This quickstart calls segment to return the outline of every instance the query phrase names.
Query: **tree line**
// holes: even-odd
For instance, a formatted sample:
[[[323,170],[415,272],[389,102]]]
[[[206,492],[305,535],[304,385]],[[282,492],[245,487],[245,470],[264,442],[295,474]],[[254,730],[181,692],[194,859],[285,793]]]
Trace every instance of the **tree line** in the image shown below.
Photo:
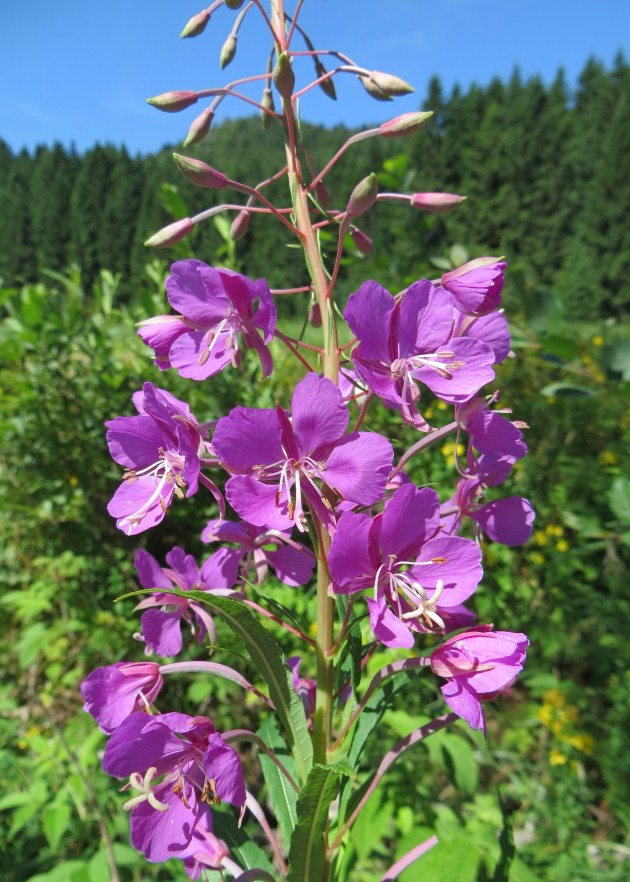
[[[523,80],[517,70],[507,83],[496,79],[484,87],[473,85],[465,91],[457,87],[447,97],[438,78],[431,79],[421,108],[435,111],[430,123],[408,139],[372,139],[355,144],[325,179],[335,203],[342,208],[355,184],[371,171],[377,171],[381,190],[444,191],[466,194],[468,201],[449,215],[429,215],[382,204],[369,215],[364,230],[375,242],[375,257],[362,260],[361,277],[373,276],[385,282],[426,273],[426,257],[444,255],[455,242],[465,245],[471,253],[506,254],[538,288],[555,292],[567,316],[584,320],[623,315],[630,302],[630,68],[620,54],[609,70],[593,58],[587,62],[574,89],[569,88],[561,71],[550,85],[535,77]],[[197,190],[179,175],[168,149],[143,157],[130,155],[124,147],[97,146],[81,155],[59,143],[16,154],[0,139],[0,277],[5,287],[38,280],[45,269],[62,271],[71,263],[79,264],[88,287],[103,267],[121,275],[121,291],[130,294],[141,284],[149,256],[143,244],[147,237],[177,216],[195,213],[233,196],[221,191]],[[276,126],[263,133],[259,118],[224,120],[198,147],[179,151],[194,154],[231,177],[253,185],[275,173],[282,133]],[[264,274],[275,287],[297,286],[305,271],[295,250],[287,249],[281,225],[257,215],[235,249],[239,265],[253,278]],[[304,125],[304,140],[319,168],[352,132],[340,126],[331,129]],[[209,260],[221,249],[221,236],[211,221],[194,231],[194,253]],[[283,201],[283,181],[266,191]],[[352,261],[343,269],[350,287],[354,282]],[[165,257],[178,257],[177,248]]]

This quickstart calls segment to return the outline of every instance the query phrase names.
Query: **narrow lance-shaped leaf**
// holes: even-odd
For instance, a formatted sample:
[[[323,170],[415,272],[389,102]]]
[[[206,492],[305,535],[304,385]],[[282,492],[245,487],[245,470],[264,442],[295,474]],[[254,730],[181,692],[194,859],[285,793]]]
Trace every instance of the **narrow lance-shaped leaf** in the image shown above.
[[[260,752],[259,759],[267,788],[269,798],[281,832],[284,843],[288,848],[297,820],[297,794],[280,770],[264,753]],[[268,717],[257,733],[280,760],[290,773],[294,773],[293,764],[287,746],[280,733],[273,717]]]
[[[270,697],[275,706],[275,711],[293,750],[299,776],[305,781],[312,765],[312,745],[302,702],[293,689],[290,672],[281,649],[268,630],[258,622],[248,608],[238,601],[212,594],[206,591],[195,591],[183,592],[169,588],[169,594],[186,597],[206,605],[223,619],[235,634],[243,640],[255,669],[268,685]],[[152,593],[149,591],[139,591],[132,594]]]
[[[314,765],[297,804],[298,821],[291,842],[289,857],[289,873],[286,882],[321,882],[324,865],[324,836],[329,807],[337,795],[341,777],[353,776],[355,772],[345,763],[340,763],[333,766]]]

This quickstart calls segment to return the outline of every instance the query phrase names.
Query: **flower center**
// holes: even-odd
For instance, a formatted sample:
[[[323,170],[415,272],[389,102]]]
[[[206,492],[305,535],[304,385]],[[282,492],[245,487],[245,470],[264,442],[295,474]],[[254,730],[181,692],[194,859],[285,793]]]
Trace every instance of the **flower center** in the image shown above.
[[[296,459],[287,456],[286,459],[280,460],[267,466],[254,466],[254,470],[261,479],[267,478],[279,479],[275,505],[279,506],[283,490],[286,491],[287,506],[289,518],[295,521],[297,527],[300,532],[306,532],[307,528],[302,498],[303,494],[302,482],[306,481],[319,497],[325,506],[329,508],[329,503],[323,496],[320,489],[314,480],[322,478],[326,467],[325,462],[315,460],[311,457],[307,456]]]
[[[147,500],[134,512],[121,519],[121,526],[126,528],[129,536],[133,530],[157,503],[165,513],[168,502],[173,491],[178,498],[184,498],[185,484],[181,476],[184,465],[184,457],[178,454],[166,453],[161,447],[158,450],[159,458],[152,464],[142,469],[127,470],[123,475],[123,480],[129,482],[142,478],[150,478],[155,481],[155,485]]]
[[[437,611],[437,606],[444,589],[443,579],[438,579],[432,596],[428,599],[426,589],[412,576],[406,568],[445,562],[445,558],[435,558],[425,562],[398,561],[395,555],[390,555],[388,563],[380,566],[376,574],[374,585],[374,598],[377,599],[379,588],[402,620],[420,620],[423,625],[432,631],[445,629],[445,623]],[[412,608],[404,609],[402,601]]]

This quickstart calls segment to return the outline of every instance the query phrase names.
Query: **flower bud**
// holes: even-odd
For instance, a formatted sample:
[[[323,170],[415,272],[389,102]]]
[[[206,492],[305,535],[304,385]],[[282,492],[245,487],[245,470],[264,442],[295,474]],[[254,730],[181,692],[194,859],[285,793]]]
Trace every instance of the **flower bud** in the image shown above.
[[[154,247],[161,248],[168,247],[176,243],[185,237],[194,228],[194,224],[190,218],[184,218],[166,226],[153,235],[144,243],[146,247]]]
[[[147,99],[147,103],[162,111],[169,112],[178,112],[196,103],[198,99],[196,92],[190,91],[170,91],[151,98]]]
[[[379,88],[369,77],[363,76],[359,76],[359,78],[366,91],[375,99],[381,101],[391,101],[393,99]]]
[[[210,106],[197,116],[189,128],[188,133],[183,143],[185,147],[195,144],[202,140],[208,132],[214,115],[214,111]]]
[[[243,209],[235,218],[230,229],[230,236],[234,241],[238,241],[244,237],[248,230],[250,222],[250,213]]]
[[[262,107],[261,114],[262,121],[265,128],[269,127],[273,121],[273,117],[269,111],[273,112],[275,109],[273,94],[270,88],[266,87],[263,91],[261,102]]]
[[[499,308],[501,301],[501,294],[504,283],[504,272],[507,264],[500,258],[485,256],[470,261],[455,269],[442,275],[441,284],[451,295],[457,308],[469,315],[484,315]]]
[[[324,208],[329,208],[331,201],[331,196],[330,192],[326,186],[323,181],[319,181],[315,186],[315,190],[316,198],[319,204]]]
[[[415,91],[413,87],[405,81],[398,77],[381,71],[370,71],[369,80],[382,92],[389,97],[396,97],[411,93]]]
[[[322,90],[327,96],[333,100],[337,99],[336,91],[332,77],[328,76],[318,84]],[[318,79],[324,77],[328,72],[322,63],[316,58],[315,65],[316,75]]]
[[[180,38],[190,38],[200,35],[204,30],[210,18],[210,14],[208,9],[204,9],[189,20],[180,34]]]
[[[220,67],[223,69],[230,64],[235,56],[237,47],[237,37],[234,33],[230,33],[228,36],[221,49],[220,56]]]
[[[279,94],[286,99],[290,98],[293,93],[295,84],[295,77],[290,60],[286,52],[282,52],[278,57],[276,64],[273,71],[273,81]]]
[[[467,197],[448,193],[439,193],[416,193],[411,196],[411,206],[432,213],[445,213],[450,211],[459,204],[466,200]]]
[[[322,320],[321,309],[318,303],[314,303],[309,307],[308,320],[310,325],[315,328],[318,328],[322,326]]]
[[[372,254],[374,250],[374,245],[372,239],[366,234],[358,228],[354,226],[350,226],[350,236],[358,251],[362,254],[368,256]]]
[[[384,137],[403,137],[416,131],[428,121],[432,117],[433,111],[427,112],[412,112],[406,113],[384,123],[379,126],[379,133]]]
[[[174,153],[173,157],[177,166],[184,176],[192,183],[197,186],[210,189],[218,189],[222,188],[227,184],[228,180],[227,176],[211,167],[204,162],[200,160]]]
[[[238,10],[243,4],[244,0],[224,0],[224,5],[228,8],[232,10]]]
[[[349,218],[355,218],[365,213],[375,203],[378,192],[378,179],[376,174],[372,173],[355,186],[350,198],[346,210],[346,216]]]

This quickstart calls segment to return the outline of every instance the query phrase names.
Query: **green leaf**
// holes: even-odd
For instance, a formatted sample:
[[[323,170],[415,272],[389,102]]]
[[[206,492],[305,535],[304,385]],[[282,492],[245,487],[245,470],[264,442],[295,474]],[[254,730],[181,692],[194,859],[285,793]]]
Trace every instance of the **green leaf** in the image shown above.
[[[535,876],[534,874],[520,858],[515,857],[510,867],[509,876],[509,882],[540,882],[539,877]]]
[[[399,882],[416,882],[419,878],[424,882],[476,882],[480,860],[479,851],[474,840],[463,831],[449,831],[450,835],[441,837],[438,830],[439,841],[437,845],[420,858],[418,862],[402,873],[399,878]]]
[[[608,500],[609,505],[613,513],[617,519],[626,524],[630,524],[630,480],[622,476],[618,476],[614,481],[609,491]]]
[[[26,882],[84,882],[89,877],[86,863],[78,860],[60,862],[55,868],[48,872],[43,874],[38,874],[29,878]]]
[[[573,359],[578,355],[578,346],[575,339],[558,335],[551,335],[544,338],[542,342],[542,347],[544,352],[566,361]]]
[[[454,783],[462,795],[471,796],[476,792],[478,785],[478,764],[474,755],[473,749],[469,742],[459,735],[452,733],[444,733],[442,743],[447,759],[447,764],[452,772]]]
[[[617,343],[612,350],[608,358],[608,364],[610,369],[621,374],[624,380],[630,380],[630,341],[623,340]]]
[[[61,803],[49,805],[42,813],[42,827],[47,840],[50,845],[52,850],[55,851],[70,823],[72,813],[68,803]]]
[[[337,794],[341,777],[350,777],[353,773],[346,763],[340,763],[333,766],[314,765],[298,801],[297,807],[298,821],[291,842],[289,857],[289,873],[286,882],[320,882],[323,876],[324,860],[323,842],[329,807]]]
[[[242,829],[238,827],[232,815],[222,811],[214,811],[212,816],[213,822],[213,833],[225,842],[230,850],[231,855],[244,870],[260,868],[265,870],[273,875],[273,868],[265,853]]]
[[[222,618],[235,634],[243,640],[256,671],[268,685],[270,697],[275,706],[275,710],[293,749],[300,778],[305,781],[312,764],[312,745],[302,702],[293,689],[290,672],[281,649],[267,629],[259,623],[246,606],[238,601],[201,591],[179,592],[173,589],[170,593],[186,597],[205,604]]]
[[[287,847],[291,840],[297,821],[297,801],[298,795],[285,776],[265,753],[261,751],[259,755],[259,759],[270,799],[282,836],[283,840]],[[268,717],[257,733],[275,754],[291,775],[295,776],[294,763],[273,717]]]
[[[499,838],[500,850],[501,848],[500,857],[492,877],[492,882],[509,882],[509,871],[515,855],[515,849],[511,819],[505,808],[501,799],[500,794],[498,794],[498,798],[503,821],[503,827]]]

